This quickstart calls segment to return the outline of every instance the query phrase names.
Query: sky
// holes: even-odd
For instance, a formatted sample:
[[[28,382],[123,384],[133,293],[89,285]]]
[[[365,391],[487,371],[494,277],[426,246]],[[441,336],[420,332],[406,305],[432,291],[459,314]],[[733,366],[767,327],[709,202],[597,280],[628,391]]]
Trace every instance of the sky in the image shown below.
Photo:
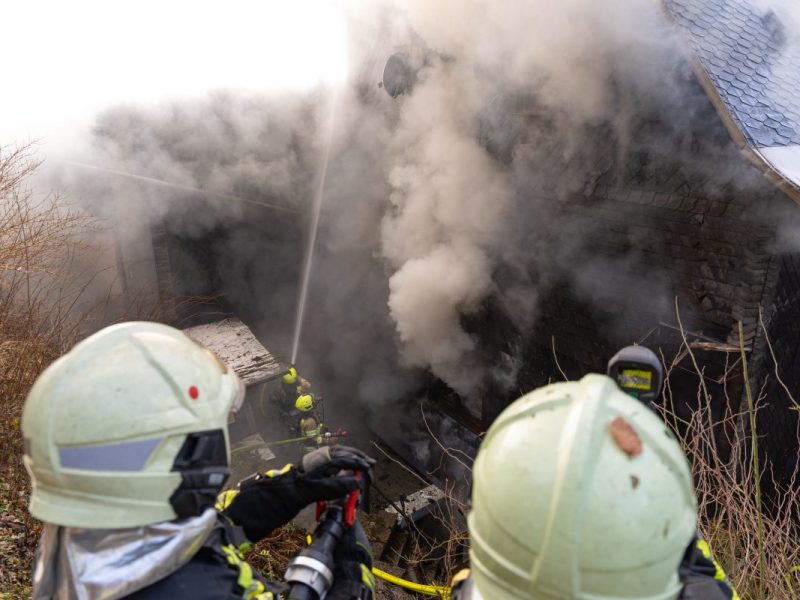
[[[346,34],[344,22],[334,0],[229,0],[225,2],[202,0],[4,0],[0,20],[0,51],[4,57],[0,90],[0,146],[37,141],[45,154],[69,148],[74,140],[83,139],[97,112],[119,103],[142,105],[203,96],[212,90],[231,90],[254,94],[282,89],[300,90],[322,82],[344,81],[346,74]]]

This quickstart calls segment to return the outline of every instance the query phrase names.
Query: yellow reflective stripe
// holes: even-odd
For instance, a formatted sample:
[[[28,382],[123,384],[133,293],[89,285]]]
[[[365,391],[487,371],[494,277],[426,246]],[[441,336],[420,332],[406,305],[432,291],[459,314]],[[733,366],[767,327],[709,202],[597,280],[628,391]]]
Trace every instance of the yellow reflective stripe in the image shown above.
[[[273,469],[266,471],[264,475],[267,477],[272,478],[282,475],[286,474],[293,466],[290,462],[283,467],[283,468],[279,470]]]
[[[727,578],[724,571],[719,563],[714,559],[707,541],[702,539],[697,539],[696,546],[705,558],[711,561],[715,568],[715,572],[714,579],[720,581],[725,581]]]
[[[239,571],[237,583],[244,591],[244,596],[245,600],[270,600],[274,598],[273,594],[265,589],[262,582],[254,578],[252,568],[246,561],[242,560],[237,549],[230,545],[223,545],[222,549],[230,565],[237,567]]]
[[[738,593],[728,579],[726,574],[723,568],[713,556],[709,545],[707,541],[703,539],[698,539],[696,542],[696,546],[703,556],[711,562],[715,568],[714,580],[726,583],[730,588],[732,595],[731,600],[741,600]]]
[[[219,511],[226,509],[231,503],[238,493],[238,490],[232,489],[230,490],[226,490],[220,493],[217,497],[215,504],[215,508]]]
[[[237,582],[246,592],[253,586],[253,578],[252,569],[248,563],[240,560],[238,565],[239,571],[239,576]],[[246,593],[245,598],[249,597]]]
[[[375,584],[375,577],[367,566],[363,564],[360,564],[362,576],[362,583],[374,592]]]
[[[248,552],[253,549],[253,544],[247,541],[240,543],[237,549],[238,553],[242,556]]]

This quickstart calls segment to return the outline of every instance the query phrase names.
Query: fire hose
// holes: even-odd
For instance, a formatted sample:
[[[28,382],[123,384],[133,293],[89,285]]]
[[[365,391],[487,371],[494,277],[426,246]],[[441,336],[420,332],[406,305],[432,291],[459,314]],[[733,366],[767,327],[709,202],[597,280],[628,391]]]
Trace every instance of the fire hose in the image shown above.
[[[372,572],[375,576],[387,582],[424,595],[435,596],[446,600],[450,598],[452,590],[449,586],[426,585],[406,580],[373,566]]]
[[[261,442],[256,442],[235,448],[231,449],[231,456],[241,452],[274,446],[284,445],[306,441],[314,438],[310,438],[307,436],[301,436],[299,437],[275,441]],[[337,429],[336,431],[324,433],[321,437],[326,440],[348,437],[349,433],[341,429]]]
[[[416,582],[403,579],[397,576],[377,568],[373,567],[372,571],[375,576],[387,582],[424,595],[437,596],[446,600],[450,598],[452,592],[452,588],[448,586],[431,585],[421,584]],[[405,511],[400,507],[377,485],[373,483],[371,487],[373,489],[389,503],[398,515],[408,523],[410,527],[415,527],[405,514]]]

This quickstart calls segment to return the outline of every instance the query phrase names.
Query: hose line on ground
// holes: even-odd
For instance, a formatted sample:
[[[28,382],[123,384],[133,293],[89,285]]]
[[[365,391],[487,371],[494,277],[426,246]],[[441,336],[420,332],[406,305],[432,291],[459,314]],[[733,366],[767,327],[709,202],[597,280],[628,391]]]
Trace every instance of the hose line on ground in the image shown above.
[[[450,598],[451,594],[451,588],[446,586],[426,585],[406,580],[377,568],[373,567],[372,571],[374,575],[385,581],[412,591],[423,594],[433,596],[437,596],[446,600]]]

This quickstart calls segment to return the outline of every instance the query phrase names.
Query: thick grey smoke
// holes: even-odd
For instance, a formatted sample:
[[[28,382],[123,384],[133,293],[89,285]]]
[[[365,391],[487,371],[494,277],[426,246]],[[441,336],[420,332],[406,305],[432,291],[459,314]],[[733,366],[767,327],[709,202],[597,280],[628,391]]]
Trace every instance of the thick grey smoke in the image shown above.
[[[389,176],[392,206],[382,223],[382,251],[391,268],[389,307],[400,337],[404,358],[414,366],[428,367],[460,393],[466,394],[480,383],[481,373],[466,359],[475,348],[475,342],[460,324],[461,316],[475,311],[493,288],[491,251],[503,229],[512,192],[508,174],[479,144],[471,129],[475,111],[457,65],[426,69],[418,88],[403,106],[395,141],[400,149],[394,159]]]
[[[403,356],[410,365],[427,367],[463,396],[478,390],[488,373],[478,354],[476,337],[465,329],[463,319],[478,311],[489,296],[498,296],[521,326],[529,324],[539,287],[527,277],[498,289],[495,279],[501,265],[522,273],[538,261],[536,246],[522,247],[527,241],[510,234],[521,221],[531,225],[529,232],[541,230],[555,210],[537,197],[521,197],[515,167],[534,179],[533,186],[556,186],[556,194],[569,195],[582,185],[586,174],[581,166],[562,182],[557,162],[570,163],[586,137],[583,127],[609,123],[623,136],[626,115],[619,113],[618,82],[652,88],[654,67],[669,68],[680,57],[659,58],[675,46],[657,2],[620,1],[600,3],[576,0],[560,3],[530,2],[507,5],[477,0],[469,2],[402,2],[397,7],[428,53],[410,96],[401,97],[390,165],[391,209],[382,221],[382,251],[391,268],[389,306],[398,331]],[[516,147],[526,111],[507,102],[514,96],[555,120],[555,132],[526,142],[539,148]],[[563,272],[571,257],[569,247],[584,248],[585,229],[572,224],[576,232],[557,241],[566,260],[545,265],[545,270]],[[488,152],[493,142],[516,154],[504,161]],[[481,120],[489,137],[480,135]],[[547,153],[561,153],[554,160]]]
[[[350,6],[352,79],[339,95],[310,299],[299,359],[339,394],[373,400],[400,398],[417,380],[418,368],[432,372],[468,400],[477,397],[490,379],[504,391],[516,385],[523,340],[538,317],[538,302],[553,286],[567,283],[580,298],[624,322],[632,313],[667,313],[671,304],[670,282],[647,266],[647,256],[632,250],[617,258],[597,252],[597,237],[605,225],[582,211],[580,201],[600,183],[609,188],[636,177],[648,181],[682,171],[701,174],[711,199],[731,185],[749,186],[751,174],[725,169],[731,148],[718,123],[702,141],[697,133],[709,119],[709,105],[658,2],[630,0],[496,3],[487,0],[399,1],[381,4],[367,3]],[[131,242],[152,223],[168,222],[171,232],[213,245],[220,287],[237,310],[245,312],[274,351],[289,353],[306,217],[317,176],[329,96],[322,90],[306,95],[263,98],[228,95],[157,109],[120,108],[106,112],[96,123],[97,162],[114,170],[142,174],[204,191],[201,195],[135,183],[84,187],[84,197],[115,198],[108,212],[129,215],[126,232]],[[377,86],[387,57],[403,52],[415,74],[412,92],[392,98]],[[265,210],[231,197],[300,209],[298,215]],[[498,332],[484,319],[500,311],[511,324]],[[508,339],[499,352],[487,350],[488,339],[500,336]],[[631,249],[648,245],[629,232]],[[647,285],[646,297],[626,292]]]

